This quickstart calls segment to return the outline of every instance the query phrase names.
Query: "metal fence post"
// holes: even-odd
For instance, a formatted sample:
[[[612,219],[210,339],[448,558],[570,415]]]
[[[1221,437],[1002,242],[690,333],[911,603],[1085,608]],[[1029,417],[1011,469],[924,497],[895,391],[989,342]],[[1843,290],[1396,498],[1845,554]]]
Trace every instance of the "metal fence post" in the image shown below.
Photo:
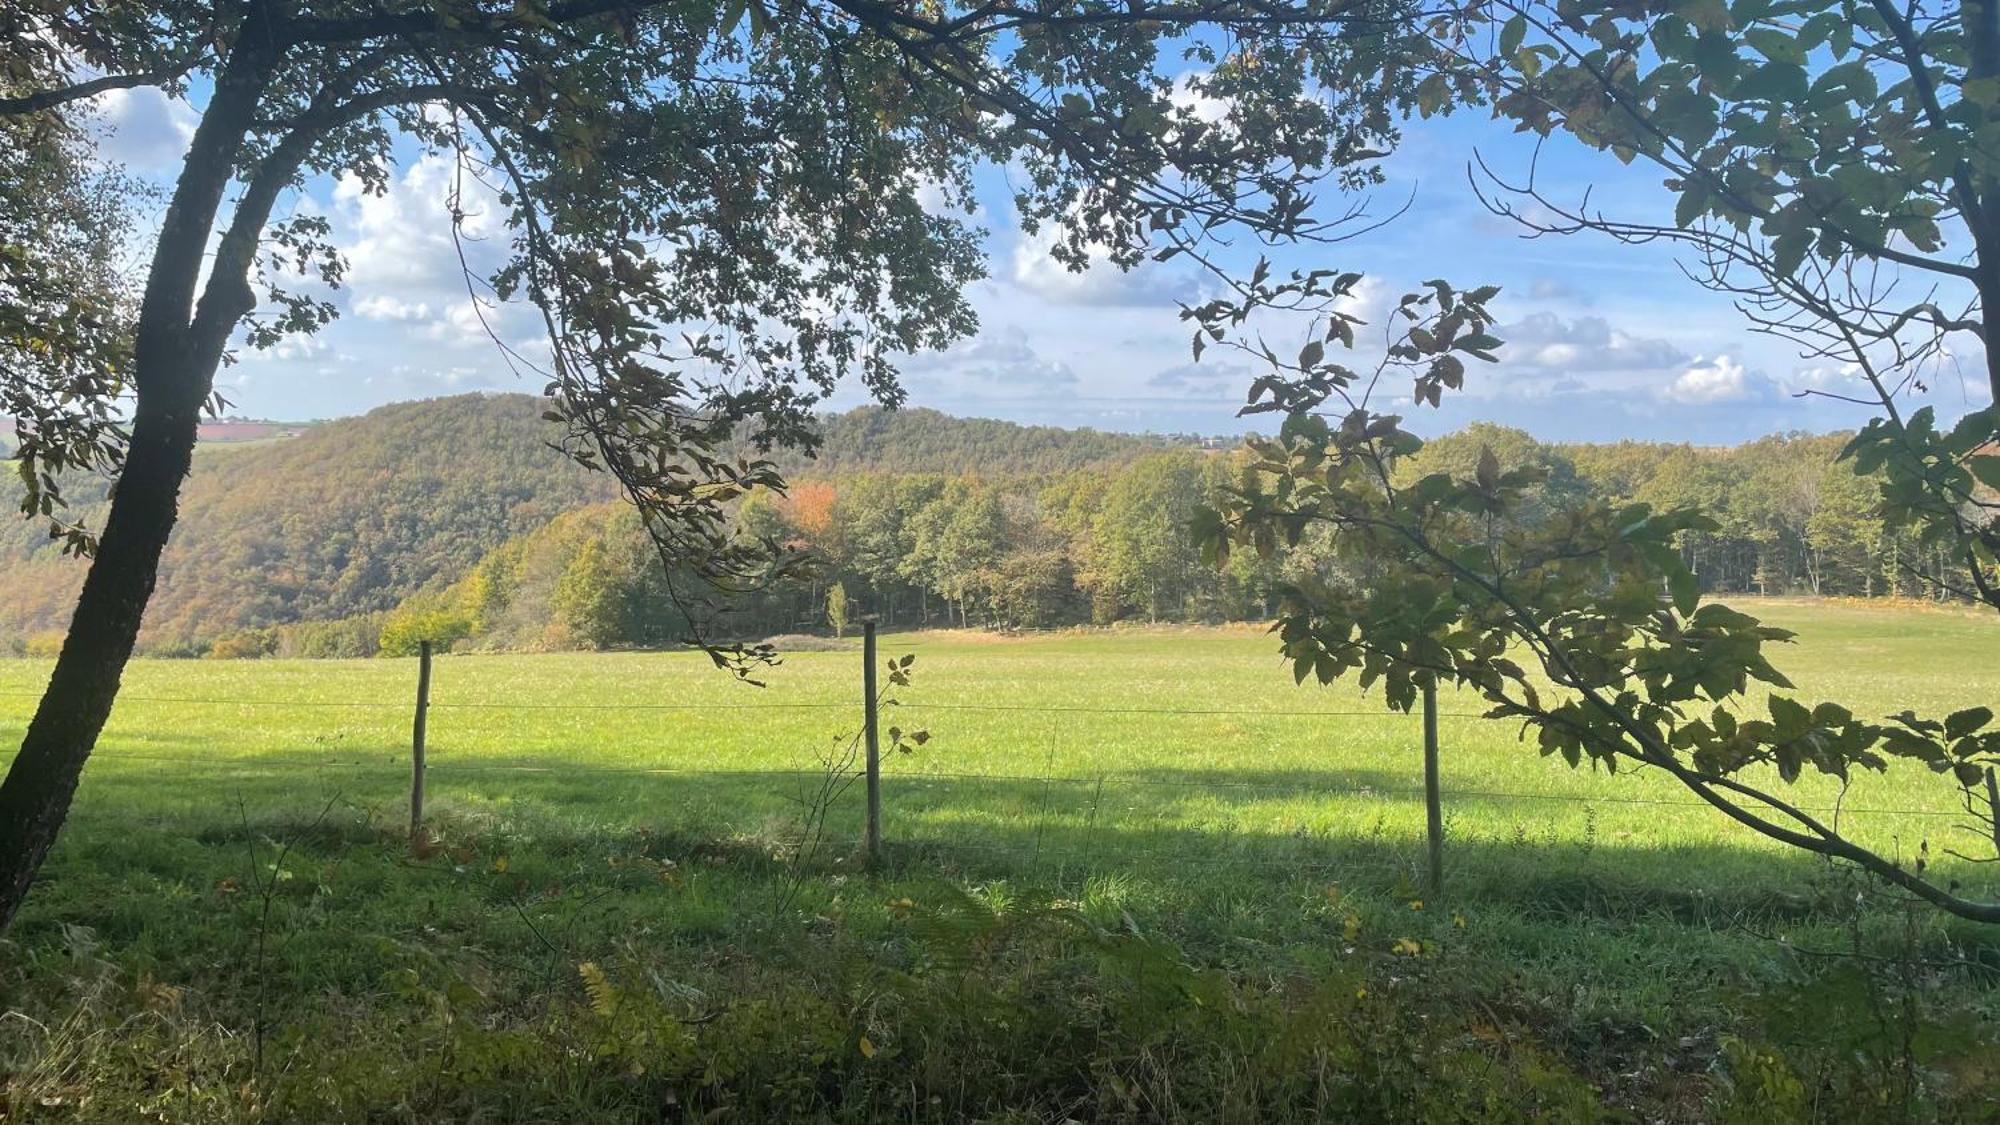
[[[1434,898],[1441,897],[1443,890],[1443,828],[1440,791],[1436,685],[1433,679],[1425,682],[1422,689],[1425,791],[1427,829],[1429,894]]]
[[[430,640],[420,641],[418,686],[412,732],[412,783],[410,809],[410,833],[413,846],[418,844],[422,837],[426,764],[426,724],[429,698],[432,658],[432,646]]]
[[[882,857],[881,802],[878,712],[876,618],[872,614],[863,618],[863,638],[864,672],[863,676],[866,789],[866,845],[867,861],[871,870],[879,869]]]

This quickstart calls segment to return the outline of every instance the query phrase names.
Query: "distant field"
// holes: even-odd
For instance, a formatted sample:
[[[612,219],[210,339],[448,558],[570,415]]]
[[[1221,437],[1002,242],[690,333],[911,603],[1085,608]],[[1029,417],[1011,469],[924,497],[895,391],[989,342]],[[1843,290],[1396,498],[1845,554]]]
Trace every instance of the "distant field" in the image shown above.
[[[1834,944],[1841,935],[1812,908],[1819,865],[1758,841],[1659,777],[1576,772],[1517,743],[1513,727],[1470,716],[1471,699],[1442,700],[1449,910],[1411,910],[1421,859],[1419,724],[1348,687],[1296,688],[1257,629],[1171,629],[1006,638],[935,633],[884,637],[884,656],[914,652],[916,682],[883,722],[932,732],[921,752],[889,762],[885,790],[894,875],[866,891],[816,882],[807,900],[885,925],[893,899],[922,895],[930,880],[1045,887],[1108,919],[1125,915],[1225,962],[1264,948],[1301,956],[1355,917],[1367,933],[1431,935],[1574,1000],[1578,1010],[1672,1024],[1691,996],[1784,970],[1774,934]],[[245,878],[244,832],[276,842],[330,805],[337,838],[365,849],[334,860],[326,842],[300,853],[342,872],[288,947],[314,989],[336,995],[378,972],[370,936],[387,933],[440,950],[533,943],[503,888],[536,892],[551,911],[585,888],[607,934],[641,923],[662,941],[724,938],[772,897],[773,876],[754,861],[782,846],[818,753],[858,723],[859,651],[793,654],[761,690],[734,683],[697,656],[678,654],[451,656],[437,660],[430,728],[430,816],[457,855],[445,877],[403,865],[393,844],[406,812],[413,661],[137,662],[80,792],[69,830],[15,935],[30,946],[73,924],[164,978],[199,976],[205,903]],[[1892,607],[1766,602],[1754,608],[1802,637],[1779,661],[1802,688],[1882,715],[1908,707],[1935,713],[2000,697],[2000,623],[1975,615]],[[1854,783],[1845,814],[1860,837],[1910,855],[1954,841],[1954,801],[1937,779],[1908,771]],[[16,742],[47,665],[0,662],[0,740]],[[680,864],[671,890],[605,866],[605,856],[643,853]],[[837,812],[829,836],[843,849],[859,834],[857,788]],[[2000,948],[2000,940],[1926,916],[1926,931]],[[1807,804],[1830,805],[1834,787],[1817,780],[1801,786]],[[1995,885],[1991,867],[1959,871],[1972,887]]]

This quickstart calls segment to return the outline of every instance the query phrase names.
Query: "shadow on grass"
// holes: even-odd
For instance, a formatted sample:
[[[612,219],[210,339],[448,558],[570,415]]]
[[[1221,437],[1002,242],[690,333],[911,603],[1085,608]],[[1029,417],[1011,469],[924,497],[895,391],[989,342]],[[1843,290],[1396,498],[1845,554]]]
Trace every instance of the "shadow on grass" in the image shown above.
[[[1064,888],[1107,877],[1156,885],[1185,897],[1293,897],[1330,884],[1412,897],[1423,880],[1422,811],[1408,776],[1369,768],[1292,771],[1218,769],[1069,779],[891,774],[884,784],[890,875],[974,881],[1012,880]],[[1460,829],[1446,843],[1447,893],[1453,905],[1503,908],[1526,919],[1670,922],[1708,928],[1813,919],[1828,910],[1817,863],[1770,848],[1719,843],[1632,845],[1552,823],[1548,801],[1459,795],[1449,805],[1454,824],[1498,826],[1487,834]],[[427,800],[438,831],[560,861],[581,856],[639,854],[691,864],[726,862],[747,874],[775,877],[816,776],[813,772],[597,771],[543,759],[533,763],[439,766],[429,776]],[[88,864],[114,863],[123,852],[151,852],[139,866],[165,876],[175,860],[159,853],[167,841],[240,851],[245,841],[285,841],[305,853],[406,845],[407,765],[382,755],[330,755],[314,752],[189,764],[102,761],[85,781],[62,852]],[[855,867],[851,843],[861,837],[859,784],[847,790],[828,818],[825,853]]]

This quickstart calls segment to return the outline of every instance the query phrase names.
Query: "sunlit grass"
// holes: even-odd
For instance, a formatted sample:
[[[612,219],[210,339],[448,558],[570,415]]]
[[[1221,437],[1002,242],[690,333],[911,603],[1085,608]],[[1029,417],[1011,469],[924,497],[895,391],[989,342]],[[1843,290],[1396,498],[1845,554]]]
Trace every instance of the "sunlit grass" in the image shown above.
[[[917,680],[883,722],[931,731],[930,746],[889,763],[892,834],[903,838],[1018,830],[1021,817],[1084,818],[1097,826],[1267,835],[1384,833],[1408,837],[1420,827],[1420,725],[1348,685],[1296,688],[1259,631],[1180,629],[1002,639],[939,634],[884,637],[884,654],[917,653]],[[727,780],[709,811],[752,827],[794,791],[785,771],[814,770],[816,755],[858,724],[860,655],[858,651],[794,653],[758,688],[733,682],[693,654],[447,656],[438,660],[429,730],[433,802],[516,805],[523,784],[588,787],[593,770],[655,770],[647,802],[565,803],[565,817],[609,826],[671,819],[680,773]],[[202,808],[247,778],[350,789],[387,802],[406,787],[415,661],[136,662],[82,791],[78,816]],[[1447,696],[1441,703],[1447,806],[1461,835],[1583,838],[1637,852],[1694,844],[1762,847],[1665,777],[1576,770],[1520,744],[1514,726],[1475,717],[1476,700]],[[1769,602],[1767,617],[1802,634],[1780,661],[1808,696],[1837,699],[1868,715],[1912,708],[1933,713],[2000,698],[2000,628],[1976,615]],[[1858,777],[1844,799],[1848,827],[1879,845],[1944,833],[1957,809],[1949,785],[1919,770]],[[0,737],[17,738],[47,667],[17,661],[0,665]],[[1809,778],[1796,794],[1827,808],[1841,795],[1831,782]],[[137,784],[142,796],[100,802],[93,797]]]
[[[883,722],[932,732],[926,748],[887,763],[886,819],[896,876],[865,894],[816,886],[811,895],[866,916],[929,879],[1034,884],[1162,927],[1225,958],[1243,940],[1308,951],[1352,912],[1405,929],[1443,924],[1407,909],[1423,867],[1419,722],[1346,685],[1297,688],[1258,629],[1121,630],[1016,638],[931,634],[884,636],[883,655],[916,652],[915,681]],[[572,889],[606,880],[603,856],[646,840],[709,841],[768,857],[786,836],[818,757],[859,724],[859,649],[792,654],[761,689],[733,682],[697,655],[647,653],[447,656],[437,660],[429,732],[429,810],[440,831],[479,850],[480,860],[448,885],[388,862],[342,869],[363,887],[325,909],[323,945],[463,914],[468,931],[436,941],[526,941],[482,866],[506,854],[509,885]],[[156,909],[163,900],[188,903],[190,928],[209,891],[244,866],[243,827],[303,824],[331,802],[340,821],[393,841],[406,809],[415,661],[135,662],[24,931],[78,921],[134,944],[164,964],[188,958],[191,936]],[[1513,726],[1474,717],[1471,699],[1442,700],[1449,899],[1475,921],[1456,941],[1498,963],[1593,987],[1606,1005],[1670,1006],[1681,991],[1737,976],[1758,940],[1732,929],[1745,918],[1812,932],[1806,900],[1820,867],[1729,822],[1663,776],[1574,770],[1519,743]],[[1808,696],[1838,699],[1864,714],[1947,710],[2000,698],[2000,625],[1978,616],[1897,608],[1770,602],[1755,609],[1802,635],[1780,660]],[[674,891],[616,883],[602,920],[614,929],[640,916],[670,935],[726,934],[769,898],[769,875],[730,866],[694,874]],[[1950,786],[1931,774],[1905,769],[1857,780],[1844,798],[1846,827],[1901,856],[1956,841]],[[48,669],[40,662],[0,662],[0,738],[16,741]],[[859,838],[859,789],[848,793],[829,830],[840,851]],[[1809,780],[1794,795],[1818,807],[1841,796],[1830,782]],[[1993,883],[1991,868],[1959,871],[1973,893]]]

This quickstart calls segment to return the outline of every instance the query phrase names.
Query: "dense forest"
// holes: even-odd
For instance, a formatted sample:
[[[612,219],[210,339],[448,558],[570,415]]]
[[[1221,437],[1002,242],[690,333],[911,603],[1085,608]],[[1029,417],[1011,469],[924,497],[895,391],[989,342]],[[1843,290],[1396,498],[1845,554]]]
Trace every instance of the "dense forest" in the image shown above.
[[[525,396],[465,396],[389,407],[266,445],[204,452],[189,487],[143,642],[153,655],[359,655],[410,650],[423,637],[470,647],[533,649],[672,644],[689,628],[637,521],[604,480],[575,466],[550,447],[536,401]],[[827,419],[820,458],[789,463],[790,493],[750,497],[738,512],[744,531],[788,544],[815,560],[810,572],[743,601],[711,626],[739,636],[844,630],[866,612],[893,626],[1033,628],[1125,621],[1223,621],[1265,617],[1278,589],[1345,566],[1329,543],[1310,540],[1270,561],[1240,555],[1220,572],[1201,563],[1186,529],[1191,514],[1241,471],[1236,453],[1187,438],[1148,438],[951,418],[933,411],[865,409]],[[1700,507],[1720,520],[1720,531],[1687,537],[1682,548],[1709,590],[1892,596],[1922,590],[1915,576],[1949,565],[1885,530],[1872,514],[1875,486],[1836,461],[1840,436],[1777,436],[1729,449],[1650,443],[1547,445],[1515,430],[1481,424],[1433,442],[1404,471],[1469,470],[1485,447],[1506,466],[1537,465],[1546,476],[1538,499],[1550,511],[1596,498]],[[82,571],[23,521],[0,544],[0,643],[17,652],[52,647]],[[84,481],[84,518],[97,514]]]

